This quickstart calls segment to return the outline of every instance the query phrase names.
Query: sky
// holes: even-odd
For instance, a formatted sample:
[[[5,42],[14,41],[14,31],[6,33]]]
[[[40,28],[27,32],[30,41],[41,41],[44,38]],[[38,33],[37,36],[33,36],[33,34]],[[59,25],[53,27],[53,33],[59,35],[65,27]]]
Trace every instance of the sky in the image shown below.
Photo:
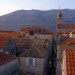
[[[24,10],[29,10],[34,9],[41,10],[45,10],[58,9],[60,5],[61,7],[61,9],[65,9],[66,8],[71,9],[75,9],[75,0],[0,0],[0,15],[2,15],[10,13],[14,11],[23,9]]]

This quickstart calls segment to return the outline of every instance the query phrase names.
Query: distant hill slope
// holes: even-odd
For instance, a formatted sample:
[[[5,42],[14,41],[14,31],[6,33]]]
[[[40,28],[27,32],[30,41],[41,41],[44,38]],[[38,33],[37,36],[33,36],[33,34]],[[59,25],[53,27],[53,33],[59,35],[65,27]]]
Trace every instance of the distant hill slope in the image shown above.
[[[55,30],[56,22],[56,16],[58,11],[56,10],[40,11],[42,10],[17,10],[19,11],[15,11],[11,13],[1,16],[0,17],[0,29],[11,30],[19,30],[20,28],[29,26],[36,25],[47,28],[54,30]],[[62,10],[64,21],[65,23],[74,24],[75,24],[75,10],[65,9]]]

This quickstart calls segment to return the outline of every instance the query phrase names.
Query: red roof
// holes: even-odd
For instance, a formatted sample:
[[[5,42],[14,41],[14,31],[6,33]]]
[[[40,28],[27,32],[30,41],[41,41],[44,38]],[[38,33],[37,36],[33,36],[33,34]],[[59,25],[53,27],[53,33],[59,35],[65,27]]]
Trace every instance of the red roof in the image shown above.
[[[75,50],[65,50],[66,58],[66,72],[67,74],[65,75],[75,75]]]
[[[7,31],[0,31],[0,36],[12,38],[14,39],[19,37],[20,36],[20,32]]]
[[[70,38],[65,41],[59,44],[62,45],[75,45],[75,39],[74,38]]]
[[[61,24],[63,25],[58,25],[58,28],[61,29],[75,29],[75,24]]]
[[[39,27],[37,26],[33,26],[30,28],[22,28],[21,31],[24,32],[29,33],[31,31],[35,31],[35,33],[39,33],[46,34],[55,34],[55,32],[51,31],[47,30],[49,29]]]
[[[0,52],[0,65],[3,64],[7,63],[15,59],[16,59],[16,57],[10,54],[5,54],[7,53]]]
[[[20,33],[18,32],[10,32],[8,31],[4,32],[6,31],[2,32],[4,31],[0,32],[0,48],[2,48],[6,45],[9,38],[15,39],[19,37]]]
[[[31,31],[35,31],[33,30],[38,31],[40,28],[36,26],[32,26],[31,28],[26,27],[28,28],[22,28],[21,31],[24,32],[29,33]]]
[[[6,45],[9,38],[1,36],[0,37],[0,48],[2,48]]]
[[[30,32],[30,28],[22,28],[21,31],[24,32],[29,33]]]
[[[4,30],[0,30],[0,32],[3,32],[7,33],[10,32],[8,33],[13,32],[15,31],[9,31],[5,30],[4,32]]]

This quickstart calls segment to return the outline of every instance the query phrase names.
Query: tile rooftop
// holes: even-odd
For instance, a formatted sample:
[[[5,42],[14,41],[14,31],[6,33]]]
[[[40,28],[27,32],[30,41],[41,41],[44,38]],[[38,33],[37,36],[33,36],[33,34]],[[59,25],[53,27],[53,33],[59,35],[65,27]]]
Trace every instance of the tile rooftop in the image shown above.
[[[1,36],[0,37],[0,48],[3,48],[6,44],[9,38]]]
[[[66,56],[66,67],[67,75],[75,75],[75,50],[65,50]]]
[[[16,57],[10,54],[5,54],[7,53],[0,52],[0,65],[7,63],[15,59],[16,59]]]
[[[75,29],[75,25],[71,24],[72,25],[68,24],[69,25],[65,24],[61,24],[63,25],[58,25],[58,28],[61,29]]]
[[[74,38],[70,38],[65,41],[59,44],[62,45],[75,45],[75,39]]]
[[[51,31],[48,30],[48,29],[37,27],[39,26],[33,26],[30,28],[22,28],[21,31],[24,32],[29,33],[31,31],[35,31],[35,33],[39,32],[41,30],[43,34],[47,34],[47,33],[51,34],[55,34],[55,32]]]
[[[22,52],[21,57],[33,57],[38,58],[42,58],[46,56],[48,51],[47,49],[42,47],[43,46],[36,46],[34,47],[30,48],[32,49],[26,50],[23,54]]]

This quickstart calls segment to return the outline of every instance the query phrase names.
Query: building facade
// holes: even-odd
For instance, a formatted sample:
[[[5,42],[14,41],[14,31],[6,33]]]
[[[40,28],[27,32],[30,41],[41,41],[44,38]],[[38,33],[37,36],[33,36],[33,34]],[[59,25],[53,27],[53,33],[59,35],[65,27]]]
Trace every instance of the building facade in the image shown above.
[[[75,65],[74,67],[75,62],[74,64],[75,58],[75,50],[73,50],[67,49],[63,51],[62,60],[62,66],[61,64],[62,71],[62,75],[75,75]]]
[[[48,59],[47,59],[48,58],[48,46],[50,46],[48,45],[47,47],[46,44],[43,43],[46,40],[43,40],[37,44],[36,44],[37,42],[35,43],[33,42],[35,45],[33,45],[30,49],[28,49],[20,55],[20,62],[19,62],[20,71],[22,74],[26,74],[26,75],[45,75],[47,70],[46,69],[47,69],[47,62],[48,62]],[[48,43],[48,40],[47,43]],[[36,41],[36,40],[35,40]],[[38,41],[38,40],[37,41]]]
[[[57,58],[58,60],[62,60],[62,56],[63,52],[65,49],[69,49],[74,50],[75,48],[75,39],[73,38],[69,38],[71,39],[67,39],[67,40],[63,42],[58,45],[57,46]]]
[[[0,75],[18,75],[18,60],[15,56],[1,52],[0,53]]]

